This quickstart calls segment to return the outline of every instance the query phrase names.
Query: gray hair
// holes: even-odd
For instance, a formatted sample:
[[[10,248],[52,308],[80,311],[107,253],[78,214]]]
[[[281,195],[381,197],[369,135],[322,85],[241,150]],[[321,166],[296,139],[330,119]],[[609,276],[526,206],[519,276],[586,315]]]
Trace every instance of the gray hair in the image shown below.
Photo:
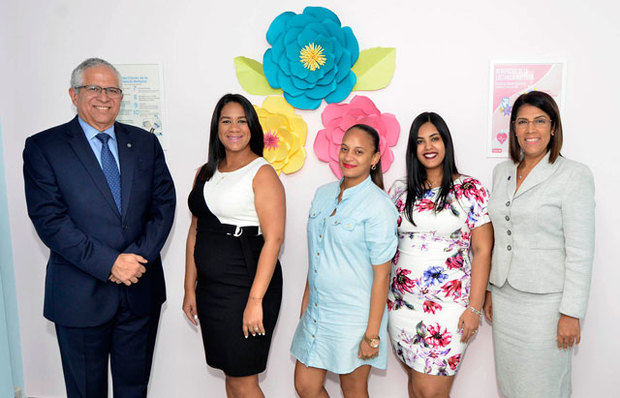
[[[83,72],[87,69],[93,67],[99,66],[103,66],[108,68],[113,71],[116,76],[120,88],[122,85],[122,79],[120,74],[116,68],[111,64],[103,59],[97,58],[88,58],[82,62],[73,70],[71,75],[70,84],[72,88],[76,88],[83,85]]]

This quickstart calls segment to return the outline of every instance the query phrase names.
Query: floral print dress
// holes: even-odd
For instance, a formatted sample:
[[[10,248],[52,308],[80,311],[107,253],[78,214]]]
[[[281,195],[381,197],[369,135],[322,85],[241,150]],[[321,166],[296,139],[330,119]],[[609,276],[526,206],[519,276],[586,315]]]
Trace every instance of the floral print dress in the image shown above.
[[[470,244],[472,230],[490,221],[487,209],[488,192],[478,180],[464,175],[454,181],[454,187],[448,194],[446,207],[440,211],[435,211],[438,188],[428,190],[421,199],[415,202],[413,212],[414,225],[404,216],[407,191],[406,180],[397,180],[388,192],[399,212],[398,227],[399,243],[397,252],[393,260],[388,305],[389,318],[388,329],[394,350],[399,358],[408,366],[419,372],[432,375],[452,375],[456,374],[467,344],[460,341],[461,335],[458,326],[458,320],[468,305],[471,277]]]

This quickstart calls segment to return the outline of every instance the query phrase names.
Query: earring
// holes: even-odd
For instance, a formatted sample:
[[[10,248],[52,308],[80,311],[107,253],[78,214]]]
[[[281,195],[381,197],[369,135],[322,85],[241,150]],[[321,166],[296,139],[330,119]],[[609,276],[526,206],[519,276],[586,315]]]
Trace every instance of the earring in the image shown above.
[[[376,164],[375,164],[371,166],[371,170],[375,170],[376,168]]]

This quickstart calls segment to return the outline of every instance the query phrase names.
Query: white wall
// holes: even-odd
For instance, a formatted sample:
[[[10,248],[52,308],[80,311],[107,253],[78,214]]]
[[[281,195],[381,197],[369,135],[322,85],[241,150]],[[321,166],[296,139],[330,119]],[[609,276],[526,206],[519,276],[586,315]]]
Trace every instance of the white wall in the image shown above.
[[[26,136],[69,120],[74,114],[67,92],[70,71],[84,58],[97,55],[115,63],[162,62],[164,70],[168,143],[167,160],[176,183],[179,204],[174,225],[164,253],[169,298],[163,309],[151,380],[151,397],[224,397],[222,373],[206,368],[199,334],[184,318],[180,309],[183,291],[184,243],[190,217],[185,202],[195,170],[206,158],[208,125],[215,102],[225,92],[242,92],[234,74],[233,57],[242,55],[261,60],[266,46],[265,33],[270,21],[286,9],[300,13],[306,2],[273,0],[224,2],[154,0],[93,2],[62,0],[3,0],[0,6],[0,119],[2,124],[26,386],[27,396],[64,397],[61,366],[52,324],[42,317],[44,271],[48,251],[39,240],[26,214],[21,171],[21,153]],[[565,136],[564,155],[587,164],[593,169],[597,190],[597,246],[589,312],[583,327],[583,340],[573,359],[574,397],[617,395],[620,315],[616,288],[620,275],[616,255],[620,218],[617,210],[619,175],[617,168],[618,128],[615,118],[618,114],[620,26],[616,20],[620,7],[616,1],[524,0],[519,2],[479,1],[359,1],[317,2],[332,9],[355,31],[361,49],[377,46],[397,47],[397,69],[391,85],[382,91],[367,93],[381,110],[396,114],[403,128],[394,164],[385,177],[388,184],[403,173],[406,134],[413,117],[422,110],[434,110],[444,116],[453,132],[460,169],[488,183],[496,159],[485,158],[490,58],[548,57],[568,60],[568,73],[564,122]],[[288,200],[287,236],[282,259],[285,282],[283,303],[267,371],[260,379],[268,397],[293,397],[293,361],[288,353],[305,280],[305,219],[314,188],[334,178],[327,165],[318,161],[311,148],[320,124],[320,111],[301,112],[309,127],[307,163],[299,173],[282,177]],[[496,397],[490,329],[486,323],[469,349],[453,390],[454,397]],[[371,396],[406,397],[406,377],[392,354],[387,372],[373,371],[370,380]],[[335,377],[328,379],[328,390],[339,396]],[[263,97],[250,97],[258,105]]]

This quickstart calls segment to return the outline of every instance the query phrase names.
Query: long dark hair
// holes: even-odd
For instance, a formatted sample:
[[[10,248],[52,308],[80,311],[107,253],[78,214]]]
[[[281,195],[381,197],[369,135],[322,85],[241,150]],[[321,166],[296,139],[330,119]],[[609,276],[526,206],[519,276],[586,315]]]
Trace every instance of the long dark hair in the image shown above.
[[[373,142],[374,150],[373,154],[376,153],[380,153],[380,138],[378,132],[372,127],[368,125],[364,124],[356,124],[347,129],[345,134],[349,132],[353,129],[360,129],[366,133],[372,138]],[[384,189],[383,177],[382,170],[381,159],[379,159],[374,168],[370,168],[370,173],[371,179],[380,189]]]
[[[554,163],[559,156],[562,156],[560,152],[563,144],[563,136],[562,125],[558,106],[554,99],[547,93],[540,91],[533,91],[521,95],[516,99],[512,109],[510,120],[509,137],[509,146],[510,156],[514,163],[520,163],[522,155],[522,150],[516,137],[515,124],[518,112],[523,105],[530,105],[540,109],[550,117],[551,123],[551,132],[553,133],[546,149],[550,152],[549,163]]]
[[[454,151],[452,138],[448,127],[443,118],[436,113],[432,112],[424,112],[417,116],[413,121],[410,130],[406,154],[407,182],[407,195],[405,207],[405,214],[408,220],[414,224],[413,217],[413,213],[414,203],[423,197],[425,192],[429,189],[427,182],[427,173],[426,169],[419,161],[417,155],[417,142],[419,130],[422,125],[429,122],[438,130],[445,148],[445,156],[443,162],[443,173],[442,180],[438,195],[435,204],[435,211],[441,211],[446,207],[448,194],[453,187],[453,176],[458,174],[458,170],[454,158]]]
[[[226,94],[220,99],[216,105],[211,119],[208,158],[207,163],[203,165],[203,169],[200,174],[200,181],[207,181],[213,176],[221,160],[225,159],[225,150],[224,146],[220,140],[218,132],[219,128],[219,121],[223,107],[227,104],[232,102],[237,103],[242,106],[251,135],[249,144],[252,152],[259,156],[263,156],[264,140],[263,131],[259,121],[258,116],[252,104],[243,96],[239,94]]]

